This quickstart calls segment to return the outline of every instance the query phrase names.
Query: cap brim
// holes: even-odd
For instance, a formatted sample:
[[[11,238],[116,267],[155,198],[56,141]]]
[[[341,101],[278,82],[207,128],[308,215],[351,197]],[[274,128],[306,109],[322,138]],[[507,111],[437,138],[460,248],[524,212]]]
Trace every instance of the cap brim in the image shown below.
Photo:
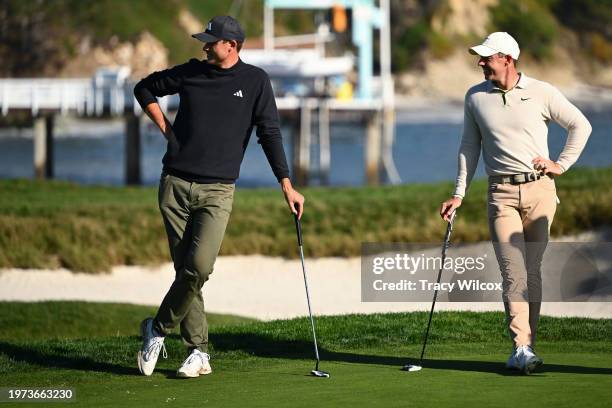
[[[200,32],[202,33],[193,34],[192,37],[197,39],[203,42],[215,42],[220,40],[220,39],[210,34],[205,32]]]
[[[482,45],[476,45],[478,46],[471,47],[469,50],[470,54],[474,55],[478,55],[484,57],[488,57],[497,53],[498,53],[498,51],[486,46]]]

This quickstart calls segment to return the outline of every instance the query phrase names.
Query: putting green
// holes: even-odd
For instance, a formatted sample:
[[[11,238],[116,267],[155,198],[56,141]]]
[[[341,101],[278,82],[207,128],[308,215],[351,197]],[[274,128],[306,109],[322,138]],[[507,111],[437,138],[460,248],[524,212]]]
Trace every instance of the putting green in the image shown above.
[[[136,334],[108,335],[105,330],[112,330],[113,323],[107,321],[102,328],[92,319],[82,338],[64,338],[51,327],[45,335],[27,336],[24,332],[25,321],[21,322],[22,334],[13,338],[6,336],[16,322],[3,312],[19,305],[24,315],[40,313],[51,305],[0,303],[0,324],[4,324],[0,342],[0,387],[70,387],[76,391],[76,402],[69,406],[189,406],[196,405],[229,407],[236,406],[341,406],[352,404],[367,406],[504,406],[599,407],[612,399],[612,320],[543,318],[538,352],[546,363],[540,371],[528,377],[504,370],[503,365],[510,347],[503,333],[503,316],[497,313],[443,312],[435,315],[424,370],[412,373],[400,371],[401,367],[419,354],[421,333],[427,317],[426,312],[399,314],[355,315],[338,317],[324,317],[317,320],[322,362],[320,368],[331,373],[331,379],[317,378],[308,375],[313,366],[309,327],[305,318],[286,321],[256,322],[231,318],[231,325],[220,319],[211,329],[213,374],[195,379],[175,379],[174,372],[184,357],[185,352],[178,336],[167,338],[168,360],[160,359],[155,373],[150,377],[141,377],[136,367],[135,354],[141,343]],[[150,309],[131,306],[69,303],[71,310],[109,309],[116,311],[126,308],[135,316],[117,314],[117,326],[123,326],[121,319],[139,319],[138,312],[149,313]],[[95,333],[86,338],[86,331]]]

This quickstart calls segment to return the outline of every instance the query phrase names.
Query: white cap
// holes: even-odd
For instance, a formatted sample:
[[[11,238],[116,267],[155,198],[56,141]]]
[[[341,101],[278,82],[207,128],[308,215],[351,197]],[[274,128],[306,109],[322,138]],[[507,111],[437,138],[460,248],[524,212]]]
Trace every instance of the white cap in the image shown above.
[[[513,37],[506,32],[494,32],[489,35],[482,44],[470,48],[469,51],[472,54],[487,57],[497,53],[501,53],[506,55],[510,55],[513,59],[518,60],[520,52],[519,45]]]

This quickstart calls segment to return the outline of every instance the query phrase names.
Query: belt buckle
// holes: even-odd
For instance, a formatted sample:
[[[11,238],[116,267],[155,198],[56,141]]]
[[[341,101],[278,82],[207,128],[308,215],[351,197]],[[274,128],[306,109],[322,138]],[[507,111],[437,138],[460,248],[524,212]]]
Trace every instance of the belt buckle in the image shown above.
[[[524,183],[526,178],[525,175],[526,174],[516,174],[511,177],[511,184],[517,185],[520,184]]]
[[[544,174],[541,172],[533,172],[535,173],[530,173],[531,175],[531,181],[536,181],[544,177]]]
[[[533,172],[528,172],[530,173],[522,173],[523,179],[522,183],[526,183],[535,181],[539,179],[539,175]]]

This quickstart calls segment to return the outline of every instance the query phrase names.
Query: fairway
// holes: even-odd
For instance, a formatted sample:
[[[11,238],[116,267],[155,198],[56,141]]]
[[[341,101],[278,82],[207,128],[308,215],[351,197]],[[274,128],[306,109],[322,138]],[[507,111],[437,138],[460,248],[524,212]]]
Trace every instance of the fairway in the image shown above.
[[[427,314],[423,312],[394,314],[356,315],[318,318],[317,325],[323,369],[331,373],[331,379],[314,378],[307,375],[314,365],[308,319],[304,318],[283,321],[261,322],[229,316],[210,316],[213,374],[190,380],[175,379],[174,373],[186,353],[177,335],[166,340],[169,359],[160,359],[154,376],[144,377],[137,372],[135,355],[141,344],[137,334],[137,322],[153,312],[153,308],[128,305],[83,303],[79,302],[12,303],[0,302],[0,387],[70,387],[76,391],[76,401],[68,406],[116,407],[121,406],[287,406],[296,407],[361,405],[366,406],[503,406],[600,407],[612,398],[612,320],[542,317],[540,338],[537,349],[545,363],[540,371],[528,377],[504,370],[503,364],[510,350],[504,331],[503,313],[441,312],[434,316],[426,360],[422,372],[409,373],[400,371],[401,366],[417,357]]]

